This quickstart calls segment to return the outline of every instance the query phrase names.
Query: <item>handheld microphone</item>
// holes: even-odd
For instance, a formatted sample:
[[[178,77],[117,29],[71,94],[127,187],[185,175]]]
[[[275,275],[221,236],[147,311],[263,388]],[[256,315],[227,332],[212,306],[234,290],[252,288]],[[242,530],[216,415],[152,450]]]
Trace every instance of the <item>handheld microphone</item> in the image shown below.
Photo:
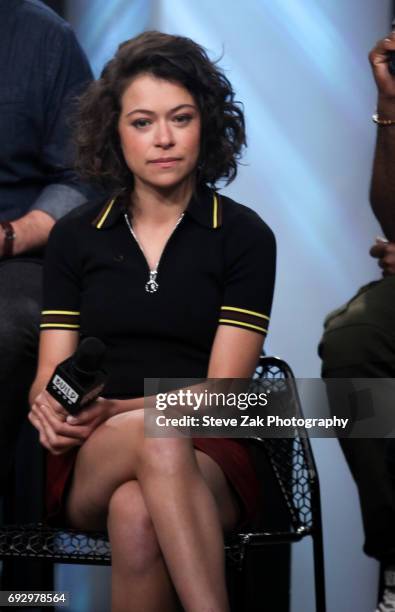
[[[70,414],[75,415],[86,405],[90,402],[94,401],[100,394],[103,389],[107,379],[107,373],[101,368],[104,358],[105,350],[105,346],[103,342],[97,338],[89,337],[82,341],[73,355],[59,364],[56,368],[46,388],[50,395],[56,399]]]

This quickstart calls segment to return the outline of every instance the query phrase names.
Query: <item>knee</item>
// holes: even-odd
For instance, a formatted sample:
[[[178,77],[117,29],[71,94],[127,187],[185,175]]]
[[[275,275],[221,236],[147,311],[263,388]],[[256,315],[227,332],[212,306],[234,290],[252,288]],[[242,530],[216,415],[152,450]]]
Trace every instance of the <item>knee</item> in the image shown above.
[[[134,449],[136,453],[136,467],[138,478],[148,472],[161,473],[165,473],[169,476],[180,471],[190,464],[188,459],[191,459],[197,467],[190,438],[179,437],[156,437],[146,434],[145,412],[143,408],[119,414],[107,420],[104,425],[104,428],[126,432],[132,429],[135,435],[134,440],[135,440]]]
[[[6,296],[0,299],[0,310],[2,314],[0,325],[0,342],[2,347],[15,350],[19,346],[23,344],[24,339],[32,328],[38,328],[39,319],[37,313],[32,314],[26,304],[20,303],[19,299],[10,301]]]
[[[191,467],[195,466],[197,470],[197,465],[194,456],[191,440],[187,438],[150,438],[146,437],[141,448],[139,468],[139,476],[149,473],[164,475],[170,477],[183,473],[186,469],[190,472]]]
[[[323,362],[323,368],[329,370],[369,362],[379,361],[385,353],[388,342],[388,337],[381,329],[370,324],[355,324],[357,325],[337,326],[328,326],[324,334],[320,344],[319,352]]]
[[[127,574],[141,574],[149,570],[161,556],[161,553],[154,528],[139,485],[137,481],[128,481],[116,489],[112,496],[109,504],[108,521],[108,527],[112,549],[113,567]]]
[[[9,354],[11,359],[19,353],[23,352],[38,340],[39,323],[41,306],[40,301],[40,296],[37,292],[35,287],[24,287],[14,286],[4,278],[4,274],[0,276],[0,280],[4,282],[0,296],[0,310],[2,314],[0,321],[0,344]]]
[[[393,312],[388,306],[395,291],[395,284],[391,278],[389,283],[385,280],[373,283],[362,288],[349,302],[328,315],[325,322],[325,331],[319,347],[319,353],[322,359],[324,373],[339,368],[346,368],[367,363],[388,362],[394,363],[395,359],[393,327]]]

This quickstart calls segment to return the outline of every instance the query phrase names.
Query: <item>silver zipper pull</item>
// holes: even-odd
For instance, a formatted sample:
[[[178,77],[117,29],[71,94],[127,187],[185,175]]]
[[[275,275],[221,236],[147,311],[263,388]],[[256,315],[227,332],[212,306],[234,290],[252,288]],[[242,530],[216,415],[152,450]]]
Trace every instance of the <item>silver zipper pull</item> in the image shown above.
[[[145,286],[145,290],[150,293],[153,293],[157,291],[159,285],[156,281],[157,274],[157,270],[152,270],[149,272],[150,276],[149,279],[146,284]]]
[[[156,280],[161,256],[154,270],[149,270],[149,279],[145,285],[145,290],[149,293],[153,293],[157,291],[159,287],[159,285]],[[146,260],[146,261],[148,267],[148,261],[143,250],[131,225],[127,212],[126,211],[124,217],[129,230],[134,239],[141,251]],[[162,255],[165,249],[170,238],[184,216],[184,211],[180,216],[173,230],[167,240],[162,252],[161,257]]]

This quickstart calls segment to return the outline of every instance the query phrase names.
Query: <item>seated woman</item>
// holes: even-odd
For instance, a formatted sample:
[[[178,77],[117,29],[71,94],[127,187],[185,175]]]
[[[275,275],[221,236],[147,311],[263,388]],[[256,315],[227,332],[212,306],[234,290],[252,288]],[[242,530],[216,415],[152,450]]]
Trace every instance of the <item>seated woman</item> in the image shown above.
[[[84,176],[99,181],[114,194],[108,201],[90,202],[69,215],[54,227],[47,250],[43,313],[38,372],[31,391],[30,422],[39,430],[41,442],[49,451],[48,490],[49,514],[68,525],[88,530],[108,528],[112,549],[112,612],[164,612],[178,609],[179,602],[188,612],[223,612],[229,609],[225,584],[223,535],[251,517],[256,509],[258,486],[246,439],[145,437],[143,411],[144,377],[245,378],[252,376],[266,335],[273,292],[275,268],[275,242],[272,232],[256,213],[213,190],[219,179],[232,180],[236,175],[238,157],[245,142],[244,119],[228,80],[208,58],[203,48],[186,38],[149,31],[122,44],[99,78],[81,98],[77,135],[79,167]],[[95,335],[107,345],[105,367],[111,375],[102,397],[73,418],[44,390],[56,365],[74,352],[81,338]]]

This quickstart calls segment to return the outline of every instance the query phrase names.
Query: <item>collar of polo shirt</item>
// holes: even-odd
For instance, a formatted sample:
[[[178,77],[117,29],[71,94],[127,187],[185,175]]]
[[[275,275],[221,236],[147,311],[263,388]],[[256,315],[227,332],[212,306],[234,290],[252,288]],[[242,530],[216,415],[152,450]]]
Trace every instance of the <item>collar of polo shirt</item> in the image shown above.
[[[220,227],[222,223],[222,200],[220,195],[214,190],[204,187],[192,195],[185,212],[193,219],[200,224],[211,229],[216,229]],[[114,197],[106,202],[99,214],[92,223],[97,229],[107,229],[114,226],[124,214],[126,209],[125,198],[125,194]]]

